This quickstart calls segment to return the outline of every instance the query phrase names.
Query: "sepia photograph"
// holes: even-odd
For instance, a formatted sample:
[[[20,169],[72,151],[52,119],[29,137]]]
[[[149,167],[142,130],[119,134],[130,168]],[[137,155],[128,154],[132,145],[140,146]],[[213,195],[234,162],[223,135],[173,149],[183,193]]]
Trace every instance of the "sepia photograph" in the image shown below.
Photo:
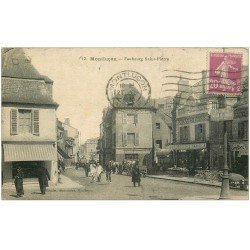
[[[248,190],[248,105],[249,65],[247,48],[113,48],[28,48],[8,47],[2,49],[1,87],[2,143],[2,200],[217,200],[221,199],[248,200],[249,195]]]

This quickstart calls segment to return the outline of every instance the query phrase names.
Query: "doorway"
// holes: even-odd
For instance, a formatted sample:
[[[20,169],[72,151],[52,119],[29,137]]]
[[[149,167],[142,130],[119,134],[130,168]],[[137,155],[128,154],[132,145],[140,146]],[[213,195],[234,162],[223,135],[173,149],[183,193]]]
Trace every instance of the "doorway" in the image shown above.
[[[22,170],[24,175],[24,178],[37,178],[37,171],[36,171],[38,167],[42,166],[43,162],[41,161],[24,161],[20,162],[13,162],[12,173],[12,177],[14,178],[17,173],[17,169],[19,166]]]

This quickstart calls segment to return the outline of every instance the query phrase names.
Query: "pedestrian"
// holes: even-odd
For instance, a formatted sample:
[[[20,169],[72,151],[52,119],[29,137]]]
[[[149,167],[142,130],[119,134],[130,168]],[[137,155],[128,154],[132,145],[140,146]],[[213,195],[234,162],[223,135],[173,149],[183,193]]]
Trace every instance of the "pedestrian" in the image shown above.
[[[92,178],[91,182],[94,182],[96,179],[96,174],[97,176],[96,169],[97,171],[95,163],[91,163],[90,166],[90,175]]]
[[[97,181],[100,182],[101,180],[101,176],[103,171],[103,167],[101,166],[99,162],[97,162],[97,166],[96,170],[97,176]]]
[[[139,187],[140,185],[141,180],[140,176],[140,172],[138,162],[137,162],[133,165],[132,170],[132,174],[131,172],[132,176],[132,181],[135,188],[136,184],[137,182]]]
[[[16,189],[17,197],[22,197],[24,194],[23,183],[23,179],[24,175],[22,170],[19,166],[17,169],[17,173],[14,178],[15,187]]]
[[[89,163],[84,163],[84,166],[85,176],[88,177],[90,169],[90,167]]]
[[[111,181],[111,177],[112,167],[112,162],[111,161],[107,164],[106,165],[106,182],[107,180],[110,184]]]
[[[46,192],[46,187],[48,187],[48,180],[50,180],[50,176],[48,171],[44,166],[40,166],[37,170],[37,175],[39,182],[40,189],[42,194],[44,195]]]

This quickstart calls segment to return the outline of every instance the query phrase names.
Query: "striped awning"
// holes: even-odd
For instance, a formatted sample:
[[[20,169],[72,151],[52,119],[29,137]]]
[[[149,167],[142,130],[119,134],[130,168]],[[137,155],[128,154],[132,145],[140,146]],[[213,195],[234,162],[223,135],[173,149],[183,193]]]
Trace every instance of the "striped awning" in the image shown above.
[[[4,156],[4,162],[26,161],[56,161],[57,159],[57,149],[51,144],[21,144],[23,143],[14,144],[10,143],[10,144],[5,143],[3,144]]]
[[[57,152],[65,159],[71,159],[71,157],[59,146],[57,146]]]

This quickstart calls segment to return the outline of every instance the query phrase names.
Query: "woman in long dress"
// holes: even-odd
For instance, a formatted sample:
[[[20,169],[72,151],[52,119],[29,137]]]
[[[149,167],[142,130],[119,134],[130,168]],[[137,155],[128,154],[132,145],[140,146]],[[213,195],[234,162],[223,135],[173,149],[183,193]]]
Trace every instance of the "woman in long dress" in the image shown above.
[[[90,163],[90,175],[92,178],[91,182],[94,182],[96,179],[97,171],[96,166],[93,162],[91,165]]]
[[[97,172],[97,181],[100,182],[101,180],[101,175],[103,171],[103,169],[99,162],[97,164],[96,174]]]

